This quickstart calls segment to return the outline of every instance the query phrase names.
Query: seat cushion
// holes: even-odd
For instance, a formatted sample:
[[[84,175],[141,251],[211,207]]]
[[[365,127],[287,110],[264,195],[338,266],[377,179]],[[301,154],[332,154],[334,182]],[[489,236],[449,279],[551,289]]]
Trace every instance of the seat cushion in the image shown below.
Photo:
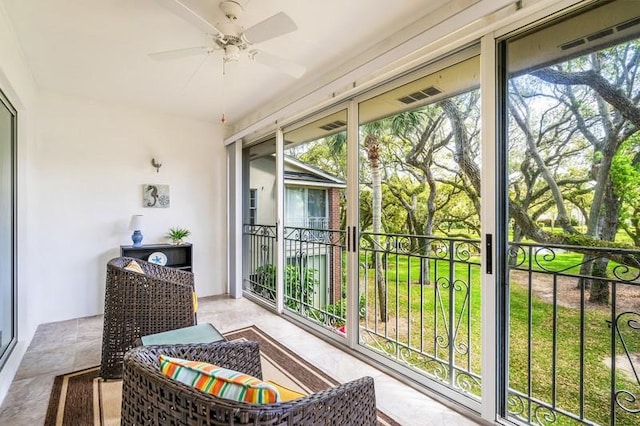
[[[159,357],[160,369],[164,374],[173,379],[200,390],[216,396],[241,402],[246,402],[258,404],[265,404],[281,402],[281,398],[278,389],[273,385],[246,374],[207,363],[198,361],[193,361],[170,357],[161,354]]]
[[[298,391],[291,389],[279,384],[272,380],[268,380],[267,382],[277,388],[280,395],[281,402],[287,402],[291,401],[307,396],[307,395]]]

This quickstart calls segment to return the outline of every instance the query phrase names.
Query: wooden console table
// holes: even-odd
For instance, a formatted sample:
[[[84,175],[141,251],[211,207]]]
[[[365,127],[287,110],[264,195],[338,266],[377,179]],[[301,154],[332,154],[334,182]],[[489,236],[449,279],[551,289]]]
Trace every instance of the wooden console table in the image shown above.
[[[152,253],[159,252],[163,253],[167,258],[166,266],[192,272],[192,244],[188,243],[179,245],[161,244],[143,245],[139,247],[135,247],[131,245],[120,245],[120,255],[149,261],[149,257]]]

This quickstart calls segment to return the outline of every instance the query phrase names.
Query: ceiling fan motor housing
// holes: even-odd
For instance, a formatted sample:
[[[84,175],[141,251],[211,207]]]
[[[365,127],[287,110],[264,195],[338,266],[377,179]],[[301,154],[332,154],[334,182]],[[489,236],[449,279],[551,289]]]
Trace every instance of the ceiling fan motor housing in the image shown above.
[[[245,7],[249,0],[229,0],[227,1],[222,1],[219,6],[226,16],[231,20],[236,20],[242,13]]]

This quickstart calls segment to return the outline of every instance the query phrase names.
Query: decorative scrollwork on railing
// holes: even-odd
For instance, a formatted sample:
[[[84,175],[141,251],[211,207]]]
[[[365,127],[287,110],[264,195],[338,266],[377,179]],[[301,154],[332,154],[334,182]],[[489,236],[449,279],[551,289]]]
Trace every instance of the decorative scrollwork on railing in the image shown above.
[[[640,401],[637,396],[629,391],[625,390],[621,390],[615,392],[615,399],[616,403],[620,408],[629,413],[636,414],[640,414]]]
[[[263,237],[276,238],[277,234],[277,230],[276,226],[272,225],[245,224],[243,227],[243,233],[246,235],[250,235],[259,236]]]
[[[418,363],[414,363],[414,367],[418,367],[422,370],[426,371],[427,374],[443,382],[448,383],[448,378],[449,374],[448,372],[450,367],[442,362],[426,357],[425,357],[423,361]]]
[[[295,228],[285,227],[284,230],[284,239],[287,240],[298,240],[299,238],[300,232],[300,228]]]
[[[326,231],[327,239],[326,237],[326,242],[331,245],[334,246],[342,247],[346,247],[345,242],[345,232],[340,230],[329,230],[331,231]]]
[[[479,388],[481,387],[481,383],[479,379],[466,372],[462,372],[458,371],[455,377],[455,387],[469,394],[474,394],[479,393]]]
[[[640,386],[640,365],[636,365],[635,360],[634,352],[639,349],[636,342],[640,341],[640,313],[627,311],[619,314],[616,318],[614,324],[614,329],[623,349],[628,364],[637,384]],[[615,402],[621,409],[629,413],[637,414],[640,413],[640,397],[627,389],[615,389]],[[633,342],[634,346],[630,346],[630,342]],[[632,339],[630,335],[636,335]]]
[[[522,419],[526,419],[526,408],[528,404],[527,400],[521,396],[509,391],[507,401],[507,410],[509,414]]]
[[[405,347],[401,352],[403,355],[401,361],[413,368],[426,372],[431,377],[448,384],[449,382],[449,366],[443,362],[425,354]]]
[[[539,405],[534,408],[533,412],[533,416],[537,424],[543,425],[554,424],[557,420],[557,416],[555,411],[546,406],[542,405]]]
[[[409,347],[405,346],[399,346],[397,355],[398,359],[408,364],[412,364],[412,358],[413,352]]]
[[[630,332],[634,334],[636,333],[640,334],[640,313],[636,312],[627,312],[629,311],[618,314],[614,324],[616,334],[619,338],[632,371],[635,377],[637,385],[640,385],[640,377],[638,371],[640,367],[635,365],[632,351],[626,338],[628,333]],[[640,341],[640,336],[636,336],[636,338],[630,340],[636,342]],[[620,325],[626,326],[627,328],[623,330]],[[637,350],[640,348],[634,347],[633,349]]]
[[[439,259],[449,259],[449,252],[450,242],[446,240],[432,240],[430,243],[431,247],[432,255]]]
[[[533,253],[533,258],[534,262],[541,270],[549,272],[557,272],[544,265],[551,264],[556,258],[556,252],[551,248],[542,246],[536,248]]]
[[[453,347],[457,354],[465,355],[469,353],[469,348],[466,343],[458,341],[459,332],[465,318],[465,313],[469,315],[469,285],[467,282],[460,280],[456,280],[454,283],[454,289],[456,292],[456,298],[458,292],[463,292],[462,294],[463,300],[461,304],[462,308],[456,313],[457,315],[455,326],[449,328],[454,331],[451,339],[454,343]]]
[[[389,239],[387,245],[388,249],[392,252],[399,254],[413,254],[413,245],[411,240],[409,236],[403,235],[396,235]]]
[[[444,335],[442,334],[437,334],[439,330],[433,330],[436,334],[435,339],[437,346],[444,349],[449,347],[450,341],[450,326],[445,302],[442,296],[443,293],[448,294],[450,283],[449,279],[444,277],[439,277],[435,284],[436,298],[436,304],[435,309],[437,309],[441,318],[445,331]]]
[[[480,254],[480,249],[477,243],[462,241],[464,242],[457,243],[454,248],[454,261],[461,262],[469,262],[473,256],[476,256]]]
[[[520,267],[526,263],[528,257],[527,252],[523,246],[514,244],[511,244],[508,249],[508,262],[511,267]]]
[[[636,268],[621,264],[617,264],[617,265],[613,267],[612,272],[613,276],[622,282],[629,283],[637,283],[640,278],[640,268]]]
[[[330,313],[323,310],[310,307],[306,307],[304,310],[304,316],[314,321],[315,322],[330,328],[336,329],[344,324],[346,319],[335,315]]]
[[[290,241],[297,241],[323,245],[332,246],[344,247],[344,239],[345,232],[341,230],[323,229],[292,227],[284,227],[284,239]]]
[[[531,400],[525,396],[509,390],[507,398],[507,411],[510,417],[513,417],[527,424],[542,425],[548,425],[558,422],[558,413],[550,406],[538,403]]]

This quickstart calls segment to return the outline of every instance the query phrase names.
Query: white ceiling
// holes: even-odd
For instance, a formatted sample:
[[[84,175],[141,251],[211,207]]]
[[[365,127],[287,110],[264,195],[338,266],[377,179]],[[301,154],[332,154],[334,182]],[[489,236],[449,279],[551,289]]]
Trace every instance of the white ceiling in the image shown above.
[[[27,62],[40,89],[107,102],[119,103],[216,122],[224,111],[231,124],[273,100],[319,78],[422,17],[446,1],[404,0],[251,0],[238,21],[245,29],[282,10],[296,22],[299,30],[256,45],[260,49],[305,66],[308,71],[299,81],[289,76],[243,57],[232,73],[222,76],[222,52],[217,51],[208,56],[192,57],[160,62],[149,58],[149,53],[180,48],[211,45],[211,40],[192,25],[174,14],[155,0],[1,0],[13,26]],[[218,8],[219,0],[188,0],[195,10],[225,20]]]

